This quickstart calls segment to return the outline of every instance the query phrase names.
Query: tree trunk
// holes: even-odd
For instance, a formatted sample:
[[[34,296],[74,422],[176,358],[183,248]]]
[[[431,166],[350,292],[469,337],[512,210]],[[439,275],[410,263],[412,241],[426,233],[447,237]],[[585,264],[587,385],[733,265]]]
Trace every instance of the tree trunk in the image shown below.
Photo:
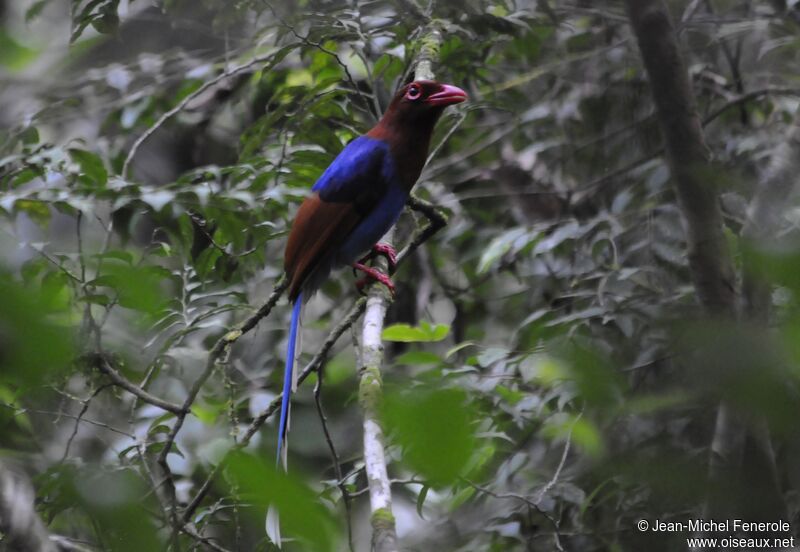
[[[635,33],[649,80],[665,144],[665,149],[675,191],[686,222],[689,266],[700,303],[710,315],[734,319],[736,310],[733,263],[723,233],[723,222],[718,200],[717,179],[711,169],[700,120],[687,71],[679,51],[675,33],[666,6],[662,0],[626,0],[630,20]],[[728,488],[740,480],[746,430],[745,422],[724,400],[718,410],[709,466],[710,488]],[[706,515],[715,519],[726,519],[732,505],[712,491],[706,505]]]
[[[732,261],[724,238],[722,217],[718,202],[717,182],[708,162],[708,152],[687,71],[679,52],[673,27],[665,5],[661,0],[627,0],[631,23],[635,32],[650,82],[660,124],[665,140],[665,148],[674,186],[687,226],[688,252],[691,273],[700,302],[710,313],[731,317],[735,310],[734,274]]]
[[[41,552],[55,552],[59,549],[52,541],[48,532],[35,510],[35,497],[34,492],[29,483],[22,474],[15,472],[0,463],[0,531],[5,537],[2,542],[12,550],[33,550]]]

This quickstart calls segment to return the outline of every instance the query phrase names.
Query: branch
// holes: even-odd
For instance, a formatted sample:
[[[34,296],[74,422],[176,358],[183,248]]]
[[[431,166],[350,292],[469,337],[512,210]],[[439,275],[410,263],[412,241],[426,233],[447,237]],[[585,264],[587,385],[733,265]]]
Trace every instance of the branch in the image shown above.
[[[165,123],[174,116],[186,108],[190,103],[212,87],[226,79],[251,68],[255,65],[266,62],[275,56],[276,52],[257,56],[248,61],[229,70],[224,71],[217,76],[201,85],[197,90],[187,96],[175,106],[161,115],[161,117],[138,138],[133,143],[125,160],[120,175],[124,178],[128,177],[129,167],[134,157],[141,145],[161,127]]]
[[[576,417],[570,427],[567,434],[564,447],[560,461],[552,478],[548,482],[540,491],[537,496],[535,502],[538,505],[544,497],[553,487],[557,483],[564,466],[568,457],[571,446],[571,441],[574,428],[583,415],[583,410]]]
[[[703,126],[707,125],[717,118],[723,113],[728,110],[764,96],[776,95],[779,96],[800,96],[800,89],[796,88],[780,87],[766,87],[764,88],[755,90],[742,94],[731,99],[703,119]]]
[[[559,552],[564,552],[560,539],[559,526],[558,521],[542,509],[539,505],[540,497],[535,501],[525,496],[514,493],[497,493],[483,486],[478,485],[467,479],[462,479],[469,485],[478,491],[497,499],[511,499],[518,500],[545,517],[553,525],[554,529],[553,535],[554,539],[554,545]]]
[[[230,550],[221,546],[208,537],[205,537],[196,531],[189,523],[182,525],[180,530],[198,542],[218,552],[230,552]]]
[[[53,542],[44,524],[37,514],[34,507],[35,494],[29,483],[21,475],[10,470],[0,463],[0,531],[5,537],[2,542],[14,550],[34,550],[42,552],[56,552],[57,548]]]
[[[388,292],[381,287],[373,286],[368,297],[362,332],[359,377],[359,403],[364,413],[363,434],[365,469],[369,485],[372,529],[372,548],[377,552],[392,552],[397,550],[397,541],[394,518],[392,512],[391,490],[384,451],[384,441],[383,432],[379,419],[380,402],[382,398],[382,388],[381,367],[383,359],[383,346],[381,336],[387,307],[389,303]]]
[[[757,246],[775,238],[785,217],[786,207],[786,198],[792,197],[797,187],[797,175],[800,168],[800,121],[796,118],[785,137],[778,145],[750,203],[747,219],[741,233],[743,239]],[[787,505],[784,499],[767,422],[763,415],[747,419],[750,439],[745,442],[745,471],[756,479],[759,488],[764,489],[765,501],[758,507],[767,515],[776,519],[787,514]],[[743,314],[762,331],[768,329],[772,312],[772,287],[759,271],[758,260],[753,258],[750,247],[744,247],[742,258],[742,278]],[[717,457],[726,458],[726,441],[721,435],[711,446]]]
[[[133,383],[118,372],[111,364],[106,356],[100,353],[94,353],[85,356],[99,371],[107,375],[113,384],[129,392],[144,402],[150,404],[177,415],[182,414],[182,407],[170,402],[155,396]]]
[[[369,487],[372,530],[372,547],[375,552],[391,552],[397,550],[397,538],[392,507],[391,487],[384,450],[384,437],[379,418],[379,410],[383,392],[382,388],[381,367],[383,360],[382,332],[387,308],[391,299],[387,291],[379,286],[373,286],[369,293],[362,331],[359,376],[359,402],[364,414],[363,435],[365,468]],[[441,32],[434,26],[430,26],[420,40],[420,49],[414,71],[414,78],[432,80],[434,76],[432,67],[442,40]],[[446,218],[431,205],[413,197],[409,202],[410,206],[425,213],[430,221],[429,225],[416,235],[400,254],[404,258],[446,223]],[[393,228],[381,240],[391,244],[394,232]],[[388,268],[385,259],[376,260],[379,269],[384,271]]]
[[[626,0],[627,8],[648,75],[664,139],[667,159],[680,206],[687,223],[689,266],[699,300],[709,314],[735,318],[735,295],[733,262],[725,240],[716,184],[709,162],[701,124],[686,68],[680,55],[672,23],[663,0]],[[709,465],[711,484],[729,486],[732,480],[740,479],[746,429],[744,421],[725,400],[719,406]],[[726,498],[709,494],[705,515],[712,517],[730,514]]]
[[[318,370],[324,362],[329,352],[342,334],[348,330],[358,319],[364,311],[366,304],[366,299],[362,298],[356,302],[342,321],[331,331],[320,349],[298,376],[298,386],[302,384],[310,374]],[[252,438],[279,407],[282,399],[282,394],[275,397],[268,407],[253,420],[243,436],[232,450],[238,450],[247,446]],[[226,458],[222,459],[212,470],[195,496],[183,512],[183,521],[188,521],[209,491],[213,480],[225,464]],[[256,323],[248,324],[252,318],[242,326],[239,331],[246,331],[252,328]],[[284,278],[281,293],[288,284]],[[266,310],[264,306],[259,312]]]
[[[137,439],[135,435],[105,423],[79,416],[63,412],[58,412],[46,410],[28,408],[15,405],[0,401],[0,407],[7,408],[15,411],[15,415],[22,413],[33,413],[54,416],[56,419],[62,417],[74,420],[79,423],[84,423],[105,429],[109,431],[129,438],[133,440]]]
[[[344,480],[339,456],[330,433],[327,422],[327,417],[324,412],[322,404],[322,389],[324,370],[320,368],[317,372],[317,382],[314,388],[314,396],[316,408],[319,416],[325,438],[330,451],[338,487],[341,493],[345,509],[348,534],[348,545],[351,552],[354,550],[351,518],[351,507],[350,502],[351,498]]]
[[[68,457],[71,446],[79,430],[80,424],[84,420],[83,417],[88,410],[92,400],[105,389],[111,386],[111,384],[104,384],[95,389],[89,397],[82,401],[82,406],[78,414],[75,418],[75,422],[72,433],[68,439],[63,453],[60,462],[64,462]]]
[[[447,225],[448,218],[444,210],[437,206],[413,195],[411,195],[407,203],[409,208],[422,214],[428,219],[428,224],[421,229],[418,229],[408,244],[398,253],[398,263],[408,256],[422,244],[432,237],[436,233]]]
[[[230,346],[253,328],[263,318],[267,316],[280,298],[288,285],[288,280],[283,276],[276,285],[267,301],[257,312],[241,324],[239,328],[228,332],[217,341],[209,353],[206,366],[203,372],[193,384],[177,416],[172,428],[165,441],[157,460],[158,465],[163,473],[164,478],[171,505],[171,519],[173,526],[173,531],[181,529],[182,525],[178,522],[177,505],[175,498],[175,488],[171,471],[168,466],[167,457],[171,451],[177,435],[181,429],[189,412],[200,390],[224,355],[228,353]]]
[[[366,112],[370,114],[374,119],[378,114],[373,111],[371,102],[366,97],[356,83],[346,63],[344,63],[337,53],[325,47],[322,43],[311,40],[308,36],[304,36],[298,33],[296,29],[281,17],[270,3],[266,0],[261,0],[268,8],[276,19],[296,38],[305,44],[314,48],[334,58],[345,74],[348,81],[352,87],[354,92],[359,96],[366,108]]]
[[[631,23],[635,32],[649,79],[665,144],[665,149],[674,187],[687,225],[688,254],[691,273],[700,302],[711,313],[733,316],[735,303],[733,263],[723,233],[723,222],[718,200],[717,187],[713,180],[701,124],[687,70],[680,55],[673,27],[663,0],[627,0]]]

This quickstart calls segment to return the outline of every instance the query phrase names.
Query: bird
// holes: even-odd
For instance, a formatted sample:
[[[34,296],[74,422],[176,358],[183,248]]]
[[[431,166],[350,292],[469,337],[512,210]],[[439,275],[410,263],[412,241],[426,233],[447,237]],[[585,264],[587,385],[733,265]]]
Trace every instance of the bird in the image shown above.
[[[377,281],[394,293],[394,285],[388,275],[365,264],[374,255],[386,256],[391,272],[396,262],[396,252],[392,247],[379,241],[398,219],[427,159],[433,128],[446,107],[467,100],[467,94],[460,87],[431,80],[414,80],[401,87],[393,97],[382,117],[372,129],[348,143],[315,183],[297,211],[285,246],[284,269],[288,282],[288,298],[293,305],[289,331],[279,423],[276,465],[282,461],[286,469],[286,442],[291,396],[296,387],[295,364],[302,307],[335,268],[349,265],[366,276],[356,284],[360,291],[370,280]]]

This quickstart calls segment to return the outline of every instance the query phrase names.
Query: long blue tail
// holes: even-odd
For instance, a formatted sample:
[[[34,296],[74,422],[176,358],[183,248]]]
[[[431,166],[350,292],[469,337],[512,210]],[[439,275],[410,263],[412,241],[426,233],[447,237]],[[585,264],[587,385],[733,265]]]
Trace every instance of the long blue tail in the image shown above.
[[[296,345],[301,312],[302,308],[302,292],[295,300],[292,313],[289,334],[289,340],[287,349],[280,417],[276,464],[280,464],[281,455],[283,448],[286,435],[290,403],[291,399]]]

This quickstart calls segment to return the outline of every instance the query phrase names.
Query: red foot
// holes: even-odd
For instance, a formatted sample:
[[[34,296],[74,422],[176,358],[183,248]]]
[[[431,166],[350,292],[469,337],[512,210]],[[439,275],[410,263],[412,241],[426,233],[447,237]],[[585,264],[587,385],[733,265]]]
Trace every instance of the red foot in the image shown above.
[[[397,263],[397,253],[394,247],[385,243],[378,243],[374,245],[369,253],[359,261],[359,264],[363,264],[378,255],[382,255],[387,259],[389,272],[392,273],[395,271]]]
[[[363,293],[363,288],[372,280],[377,282],[387,287],[393,297],[395,294],[395,287],[390,277],[387,275],[374,268],[369,267],[359,262],[354,264],[352,268],[364,272],[366,276],[356,282],[356,287],[360,293]]]
[[[372,255],[383,255],[387,259],[389,271],[394,273],[397,263],[397,254],[396,250],[392,245],[384,243],[378,243],[373,246],[372,251]]]

